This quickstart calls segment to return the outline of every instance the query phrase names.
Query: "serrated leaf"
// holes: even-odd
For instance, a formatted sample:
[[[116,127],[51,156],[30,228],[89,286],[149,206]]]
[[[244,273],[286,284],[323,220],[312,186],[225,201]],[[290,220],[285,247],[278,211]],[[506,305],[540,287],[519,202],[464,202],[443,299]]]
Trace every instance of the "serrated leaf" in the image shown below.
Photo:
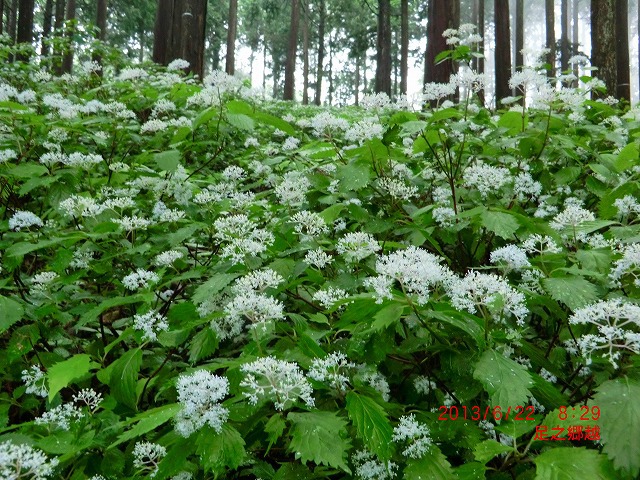
[[[171,150],[163,152],[154,155],[154,159],[159,169],[167,172],[171,172],[175,171],[180,163],[182,156],[181,152],[177,150]]]
[[[0,296],[0,334],[5,332],[13,325],[21,320],[24,314],[24,307],[18,302],[9,297]]]
[[[203,428],[198,437],[198,445],[196,451],[201,457],[205,470],[218,474],[224,473],[225,469],[235,469],[244,462],[246,456],[245,447],[245,443],[239,432],[233,427],[226,422],[219,433],[209,428]]]
[[[191,300],[196,304],[198,304],[210,298],[231,283],[238,275],[222,273],[215,275],[205,282],[196,288]]]
[[[635,478],[640,472],[640,412],[640,382],[625,377],[605,382],[599,386],[593,400],[588,403],[591,408],[597,406],[600,410],[600,416],[599,420],[601,439],[604,446],[603,450],[613,462],[616,469],[620,469]]]
[[[474,456],[477,461],[484,464],[493,459],[496,455],[513,450],[513,447],[508,446],[496,441],[492,439],[489,439],[484,441],[477,444],[474,448]]]
[[[456,479],[450,464],[443,453],[433,444],[429,449],[420,459],[407,461],[407,466],[404,470],[404,480],[452,480]]]
[[[487,469],[483,464],[476,462],[469,462],[454,469],[457,480],[485,480],[485,473]]]
[[[269,419],[265,425],[264,430],[268,435],[269,443],[268,449],[270,449],[273,444],[281,437],[284,432],[286,428],[286,423],[284,419],[281,414],[275,414]]]
[[[113,363],[109,381],[111,393],[118,402],[123,404],[134,410],[137,408],[137,399],[136,386],[143,356],[140,348],[136,348],[128,351],[121,357]]]
[[[564,277],[553,277],[543,279],[542,284],[545,289],[554,300],[561,302],[568,306],[570,309],[575,310],[598,300],[597,287],[582,277],[574,276],[566,276]]]
[[[207,326],[196,334],[191,341],[189,352],[189,359],[190,363],[195,363],[213,354],[217,349],[219,342],[215,332]]]
[[[619,172],[623,172],[629,169],[638,163],[639,155],[638,145],[634,142],[627,145],[619,152],[615,161],[613,165],[615,169]]]
[[[347,453],[351,446],[346,433],[347,422],[336,414],[332,412],[322,411],[300,413],[290,412],[287,417],[293,424],[290,432],[292,437],[289,447],[289,451],[293,452],[296,458],[305,463],[309,461],[341,469],[347,473],[351,473],[346,461]]]
[[[378,331],[385,329],[390,326],[394,325],[403,315],[405,305],[395,302],[384,307],[374,315],[371,326],[373,330]]]
[[[47,377],[49,388],[49,401],[52,401],[56,394],[63,388],[67,387],[72,381],[80,378],[87,374],[93,366],[89,355],[85,354],[79,354],[61,362],[59,362],[50,367],[47,372]]]
[[[389,421],[385,410],[379,404],[369,397],[351,391],[347,394],[346,401],[348,415],[356,429],[356,434],[365,444],[369,451],[376,454],[380,459],[385,460],[390,459],[392,452],[392,442],[393,430]]]
[[[534,459],[536,466],[536,475],[535,480],[574,480],[578,477],[582,480],[610,480],[617,477],[610,467],[610,464],[605,456],[600,454],[595,450],[591,450],[584,448],[570,448],[560,447],[550,449],[544,452]]]
[[[510,239],[520,226],[517,219],[512,215],[507,213],[487,210],[481,214],[481,225],[491,232],[504,239]]]
[[[112,448],[122,443],[142,435],[162,425],[173,418],[181,408],[180,404],[170,404],[148,410],[136,416],[131,420],[136,422],[133,428],[120,434],[115,442],[111,444],[108,448]]]
[[[254,122],[252,118],[244,114],[227,113],[226,118],[228,123],[233,126],[240,130],[248,131],[252,131],[254,128]]]
[[[367,186],[372,176],[372,172],[370,164],[368,162],[361,160],[355,160],[346,165],[338,166],[336,173],[336,178],[340,180],[339,188],[341,192],[346,192],[359,190]]]
[[[499,353],[493,350],[487,350],[483,354],[476,365],[473,377],[481,382],[491,398],[490,405],[501,407],[502,411],[506,411],[510,407],[526,404],[529,393],[529,389],[533,384],[532,378],[523,366]]]

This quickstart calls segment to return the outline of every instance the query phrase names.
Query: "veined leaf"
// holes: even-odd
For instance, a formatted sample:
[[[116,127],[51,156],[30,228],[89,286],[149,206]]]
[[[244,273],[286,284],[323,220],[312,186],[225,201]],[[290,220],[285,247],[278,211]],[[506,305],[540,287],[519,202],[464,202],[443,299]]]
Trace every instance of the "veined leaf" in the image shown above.
[[[526,404],[529,393],[529,389],[533,384],[532,378],[523,366],[499,353],[493,350],[486,350],[477,363],[473,376],[482,383],[485,389],[489,394],[491,398],[490,404],[494,406],[500,406],[504,412],[510,407]]]
[[[352,422],[356,428],[357,435],[366,445],[371,452],[374,453],[383,460],[387,460],[391,457],[392,451],[391,447],[392,443],[393,430],[389,421],[385,410],[380,405],[370,398],[351,391],[346,396],[347,411]]]
[[[244,462],[246,456],[245,447],[245,443],[239,432],[233,427],[226,422],[222,427],[222,431],[218,433],[209,428],[203,428],[198,437],[198,441],[197,452],[201,457],[205,469],[216,474],[221,474],[227,469],[235,469]]]
[[[177,414],[181,407],[180,405],[175,403],[151,409],[144,412],[131,419],[137,422],[134,427],[118,436],[117,440],[109,446],[110,449],[122,443],[142,435],[162,425],[173,418]]]
[[[456,479],[449,463],[438,447],[432,444],[429,449],[420,459],[407,461],[407,466],[404,471],[404,478],[407,480],[452,480]]]
[[[0,334],[3,333],[13,325],[21,320],[24,314],[24,308],[20,303],[8,297],[0,296]]]
[[[198,304],[214,295],[231,283],[238,275],[233,274],[219,273],[221,274],[216,274],[204,283],[197,287],[191,299],[193,303]]]
[[[483,212],[481,219],[481,225],[491,232],[504,239],[509,239],[519,229],[520,225],[517,219],[511,214],[495,211],[487,210]]]
[[[563,303],[573,310],[580,308],[586,305],[597,301],[598,297],[596,287],[591,283],[582,277],[574,276],[567,276],[563,277],[553,277],[543,279],[542,284],[545,289],[553,299]]]
[[[589,450],[585,448],[561,448],[553,448],[544,452],[534,459],[537,468],[535,480],[575,480],[577,475],[581,480],[609,480],[617,478],[606,456],[600,454],[595,450]]]
[[[49,387],[49,401],[51,401],[59,391],[69,385],[72,381],[82,377],[88,373],[93,366],[90,355],[84,354],[79,354],[57,363],[50,367],[47,372],[47,376]]]
[[[140,348],[135,348],[128,351],[121,357],[113,363],[109,380],[109,384],[112,394],[118,401],[134,410],[137,410],[137,397],[136,386],[143,356]]]

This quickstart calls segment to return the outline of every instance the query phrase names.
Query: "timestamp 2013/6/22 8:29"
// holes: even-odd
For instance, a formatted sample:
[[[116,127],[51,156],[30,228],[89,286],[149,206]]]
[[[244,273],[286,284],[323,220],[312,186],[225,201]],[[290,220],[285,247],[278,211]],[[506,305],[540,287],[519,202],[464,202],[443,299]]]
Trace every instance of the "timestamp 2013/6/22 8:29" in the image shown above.
[[[438,420],[442,421],[469,420],[476,421],[492,419],[496,421],[513,419],[515,421],[533,421],[537,420],[533,416],[535,412],[534,406],[519,406],[503,408],[500,406],[487,406],[483,408],[479,406],[474,406],[468,407],[464,405],[458,407],[454,405],[452,406],[439,406],[440,413]]]

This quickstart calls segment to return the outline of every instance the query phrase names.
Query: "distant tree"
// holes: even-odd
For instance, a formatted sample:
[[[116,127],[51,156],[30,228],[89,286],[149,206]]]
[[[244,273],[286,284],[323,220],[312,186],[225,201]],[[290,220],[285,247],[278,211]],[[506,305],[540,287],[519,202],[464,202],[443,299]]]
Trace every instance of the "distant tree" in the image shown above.
[[[102,51],[103,47],[102,42],[103,44],[106,40],[108,9],[107,0],[97,0],[96,23],[97,32],[96,33],[96,39],[101,43],[92,54],[92,60],[102,65]]]
[[[227,41],[227,48],[225,70],[227,74],[232,75],[235,73],[235,49],[237,26],[237,13],[238,5],[237,0],[229,0],[229,13],[228,18]]]
[[[66,14],[65,18],[67,23],[65,33],[67,41],[67,47],[62,60],[62,73],[71,73],[73,65],[74,52],[73,47],[73,36],[76,28],[75,24],[76,16],[76,0],[67,0],[66,9]]]
[[[291,0],[291,16],[289,29],[287,53],[285,67],[284,100],[294,100],[295,94],[295,71],[297,56],[297,52],[298,34],[300,14],[299,0]]]
[[[616,65],[617,85],[615,95],[619,99],[623,99],[630,103],[631,98],[630,85],[630,67],[629,44],[628,29],[629,31],[628,16],[628,0],[618,0],[615,2],[616,52]]]
[[[520,69],[524,66],[524,56],[522,51],[524,47],[524,0],[516,0],[515,5],[515,56],[514,54],[515,62],[514,67]]]
[[[7,34],[9,37],[11,43],[14,43],[16,39],[16,31],[18,11],[18,0],[11,0],[11,2],[7,4],[7,9],[6,13],[7,19]]]
[[[314,97],[314,104],[319,105],[321,104],[321,98],[323,74],[324,66],[323,67],[325,52],[325,36],[326,14],[326,7],[325,0],[319,0],[318,25],[318,45],[317,54],[316,77],[315,85],[316,85]]]
[[[501,99],[513,95],[508,84],[511,74],[511,56],[509,16],[509,0],[494,0],[495,30],[495,41],[496,45],[495,52],[495,91],[496,103],[498,104]]]
[[[615,94],[617,90],[616,36],[616,0],[591,0],[591,37],[592,49],[591,60],[592,64],[598,68],[597,75],[605,84],[609,94]]]
[[[450,48],[447,44],[443,34],[446,29],[458,27],[459,20],[459,16],[456,19],[456,11],[459,15],[459,0],[430,0],[428,4],[427,17],[427,45],[425,59],[424,83],[438,82],[439,83],[447,83],[451,75],[454,71],[453,63],[449,60],[436,64],[436,58],[438,54]]]
[[[33,40],[34,14],[34,0],[20,0],[19,5],[19,12],[17,30],[17,43],[26,43],[31,44]],[[17,58],[24,61],[28,60],[28,55],[22,55]]]
[[[561,70],[564,74],[569,66],[569,62],[568,64],[570,54],[569,43],[569,28],[570,24],[568,6],[568,0],[561,0],[561,33],[560,50]]]
[[[41,49],[41,56],[46,58],[49,54],[49,46],[50,46],[48,41],[51,35],[53,24],[53,0],[46,0],[44,9],[43,14],[43,27]],[[2,10],[0,7],[0,13]],[[0,27],[0,33],[1,31],[1,25]]]
[[[376,62],[375,91],[385,93],[391,97],[391,69],[392,65],[391,48],[391,4],[390,0],[378,0],[377,25]]]
[[[549,51],[547,55],[547,63],[551,66],[547,73],[549,77],[555,77],[555,61],[556,57],[555,52],[555,9],[554,0],[545,0],[545,16],[546,44],[545,46]]]
[[[302,34],[303,38],[303,44],[302,42],[303,52],[302,56],[303,62],[303,89],[302,104],[307,105],[309,102],[309,95],[308,93],[309,85],[309,17],[309,4],[303,6],[302,25],[303,30]]]
[[[202,78],[204,73],[204,52],[206,21],[207,0],[158,0],[158,4],[154,34],[154,43],[153,58],[156,63],[167,65],[172,61],[179,58],[188,61],[190,65],[188,71],[192,72]]]
[[[409,0],[401,0],[401,47],[400,76],[401,79],[400,84],[400,90],[402,94],[407,94],[408,68],[409,46]]]

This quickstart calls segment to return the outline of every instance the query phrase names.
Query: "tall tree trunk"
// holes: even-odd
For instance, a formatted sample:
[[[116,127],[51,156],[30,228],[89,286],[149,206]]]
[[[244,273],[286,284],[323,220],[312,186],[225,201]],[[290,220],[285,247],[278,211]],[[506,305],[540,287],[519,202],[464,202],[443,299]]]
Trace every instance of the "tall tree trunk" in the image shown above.
[[[615,2],[616,10],[615,15],[616,37],[616,51],[617,79],[616,98],[625,100],[629,103],[631,99],[630,86],[630,66],[628,28],[628,0],[618,0]]]
[[[49,53],[49,43],[48,41],[51,36],[51,32],[53,24],[53,0],[46,0],[44,9],[43,24],[43,28],[41,48],[41,57],[47,57]],[[0,13],[2,9],[0,6]],[[1,32],[1,25],[0,27],[0,34]]]
[[[359,104],[359,100],[360,78],[360,57],[356,55],[355,62],[355,72],[354,87],[355,105],[358,106]]]
[[[333,70],[333,63],[334,45],[332,35],[330,32],[329,37],[329,52],[328,77],[328,104],[331,106],[333,103],[334,81]]]
[[[146,37],[146,32],[143,17],[142,19],[142,15],[138,20],[138,33],[140,46],[139,55],[139,61],[141,64],[144,60],[144,56]]]
[[[572,50],[571,54],[575,56],[578,52],[579,38],[579,0],[572,0],[572,16],[573,20],[572,31]],[[579,74],[579,69],[577,64],[574,64],[573,69],[573,73],[577,78]],[[578,81],[577,79],[571,84],[575,89],[578,85]],[[639,3],[639,13],[640,11],[640,1]]]
[[[409,15],[408,0],[401,0],[401,46],[400,77],[401,77],[400,84],[400,90],[402,94],[407,94],[408,66],[409,40]]]
[[[547,57],[547,63],[551,66],[547,73],[549,77],[555,77],[555,23],[554,0],[545,0],[546,43],[545,47],[549,50]]]
[[[163,65],[168,64],[168,58],[171,40],[171,33],[173,13],[174,4],[174,0],[158,0],[154,29],[154,41],[152,58],[154,62]]]
[[[592,64],[598,68],[597,75],[605,84],[608,92],[611,96],[616,93],[617,87],[616,37],[616,5],[616,0],[591,0],[591,22]]]
[[[262,73],[263,71],[262,80],[262,91],[266,93],[266,79],[267,73],[266,75],[267,67],[267,53],[266,42],[263,46],[263,56],[262,61],[263,59],[263,64]]]
[[[288,43],[287,52],[287,57],[285,65],[285,69],[284,100],[294,100],[295,96],[295,69],[296,65],[299,21],[300,16],[299,11],[299,0],[291,0],[291,16]]]
[[[509,13],[509,5],[508,0],[494,0],[495,28],[495,87],[496,105],[499,105],[500,100],[512,94],[508,84],[511,74],[510,36]]]
[[[0,34],[1,36],[4,32],[4,23],[3,19],[5,8],[5,2],[4,0],[0,0]]]
[[[17,29],[17,43],[26,43],[30,45],[33,39],[34,9],[34,0],[20,0],[19,5],[19,13]],[[28,61],[30,55],[23,55],[18,55],[17,59],[23,61]]]
[[[227,31],[227,49],[225,70],[227,74],[234,75],[235,71],[235,48],[237,25],[237,0],[229,0],[228,30]]]
[[[391,35],[391,9],[390,0],[378,0],[377,29],[377,43],[375,89],[375,93],[382,92],[391,96]]]
[[[106,40],[107,20],[108,11],[107,10],[107,0],[98,0],[97,3],[96,26],[98,30],[97,35],[97,39],[100,43],[97,48],[92,55],[92,60],[96,62],[100,65],[102,65],[102,52],[103,44]]]
[[[570,55],[569,48],[569,23],[568,0],[561,0],[561,70],[564,74],[568,70],[569,66],[568,60]]]
[[[308,87],[309,89],[309,18],[308,9],[309,5],[307,4],[305,7],[305,12],[303,18],[303,89],[302,104],[306,106],[309,102]]]
[[[68,23],[66,29],[65,35],[67,39],[66,51],[63,58],[62,67],[62,73],[72,73],[74,52],[73,45],[73,35],[76,28],[75,24],[76,12],[76,0],[67,0],[66,11],[66,20]]]
[[[314,104],[321,105],[322,77],[323,79],[323,65],[325,52],[324,39],[325,32],[326,10],[325,0],[319,0],[319,9],[318,32],[318,46],[317,59],[316,84],[316,88],[314,98]]]
[[[65,18],[65,14],[66,0],[56,0],[55,7],[54,36],[59,36],[63,35],[63,29]],[[53,61],[54,69],[57,75],[61,75],[63,73],[62,68],[62,60],[64,53],[60,48],[60,40],[54,44],[53,53]]]
[[[485,34],[485,0],[479,0],[478,9],[478,33],[483,39],[480,45],[480,53],[484,55],[478,59],[478,65],[477,69],[478,73],[484,73],[485,69],[484,52],[485,40],[484,42]],[[479,92],[483,95],[483,91]]]
[[[16,40],[16,31],[18,11],[18,0],[11,0],[11,3],[6,6],[8,7],[7,14],[7,33],[10,39],[11,44],[14,44]]]
[[[640,85],[640,33],[639,31],[638,40],[638,63],[639,67],[638,69],[639,79],[638,77],[639,83],[639,87]],[[640,28],[640,1],[638,2],[637,17],[637,23],[639,30]],[[576,1],[578,0],[573,0]]]
[[[515,7],[515,63],[514,67],[521,70],[524,65],[524,56],[522,52],[524,48],[524,0],[516,0]]]
[[[453,65],[451,61],[445,61],[436,65],[435,59],[439,53],[450,48],[447,44],[443,34],[446,29],[455,27],[455,20],[451,18],[450,0],[430,0],[428,4],[427,17],[428,15],[427,32],[427,45],[425,59],[424,84],[434,82],[441,83],[445,83],[449,82],[450,76],[453,72]]]

